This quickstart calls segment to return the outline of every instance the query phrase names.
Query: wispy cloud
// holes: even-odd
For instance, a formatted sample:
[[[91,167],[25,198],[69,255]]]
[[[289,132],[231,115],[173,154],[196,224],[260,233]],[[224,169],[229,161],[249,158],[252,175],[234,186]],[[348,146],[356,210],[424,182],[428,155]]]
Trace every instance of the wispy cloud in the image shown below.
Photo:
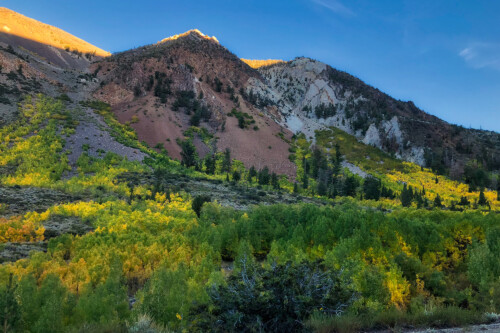
[[[355,13],[350,9],[337,0],[312,0],[312,2],[319,6],[323,7],[327,9],[336,14],[342,15],[343,16],[350,17],[355,16]]]
[[[492,43],[485,43],[475,42],[477,43],[472,43],[468,46],[462,49],[458,54],[467,64],[476,69],[489,68],[497,70],[500,70],[500,44]]]

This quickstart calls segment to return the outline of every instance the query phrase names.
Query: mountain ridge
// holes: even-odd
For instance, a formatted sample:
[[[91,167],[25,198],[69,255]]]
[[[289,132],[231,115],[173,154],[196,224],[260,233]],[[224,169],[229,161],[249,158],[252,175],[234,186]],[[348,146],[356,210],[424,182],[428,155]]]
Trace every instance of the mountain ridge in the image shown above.
[[[4,32],[45,44],[61,49],[67,49],[74,50],[83,53],[91,53],[101,57],[109,56],[111,53],[103,50],[61,29],[38,21],[23,15],[4,7],[0,7],[0,27]]]
[[[365,144],[372,145],[398,158],[432,168],[437,172],[450,174],[454,179],[461,179],[472,163],[489,171],[500,169],[500,135],[494,132],[466,129],[446,122],[417,108],[414,103],[397,100],[353,76],[314,59],[299,57],[289,61],[241,59],[221,45],[216,38],[207,36],[195,28],[180,34],[165,38],[156,43],[94,59],[65,50],[52,59],[62,68],[74,68],[80,84],[88,85],[87,97],[99,99],[111,104],[113,111],[121,122],[130,122],[140,138],[152,146],[163,146],[174,158],[180,158],[181,148],[178,142],[186,138],[185,134],[193,124],[206,131],[212,139],[208,140],[195,135],[194,140],[200,156],[227,149],[233,151],[235,158],[244,161],[245,166],[270,167],[272,171],[294,176],[295,168],[289,159],[290,141],[293,135],[304,133],[314,146],[315,132],[333,126],[349,133]],[[203,108],[208,110],[202,118],[199,114]],[[186,101],[183,94],[196,96]],[[66,88],[72,90],[79,85]]]

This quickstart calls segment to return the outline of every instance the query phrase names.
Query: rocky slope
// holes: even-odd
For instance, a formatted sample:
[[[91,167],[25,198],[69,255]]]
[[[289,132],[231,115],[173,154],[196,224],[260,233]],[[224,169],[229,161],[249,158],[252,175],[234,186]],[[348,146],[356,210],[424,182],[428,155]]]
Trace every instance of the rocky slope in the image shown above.
[[[110,54],[94,46],[57,28],[39,22],[16,13],[4,8],[0,8],[0,29],[4,29],[0,36],[0,126],[5,125],[17,117],[18,103],[27,95],[35,95],[40,93],[60,99],[73,111],[73,117],[78,123],[74,133],[66,139],[66,150],[70,152],[68,156],[72,166],[76,166],[76,160],[81,155],[83,145],[88,145],[90,155],[97,156],[99,149],[114,152],[134,160],[142,160],[144,154],[137,150],[117,142],[110,134],[107,126],[100,116],[96,114],[89,108],[82,107],[79,102],[88,100],[93,92],[99,87],[100,82],[90,70],[91,62]],[[63,48],[69,46],[68,50]]]
[[[308,58],[297,58],[288,62],[281,62],[257,68],[264,80],[252,78],[248,80],[246,90],[256,95],[258,99],[267,100],[277,106],[282,116],[280,124],[295,133],[302,132],[314,140],[314,131],[329,126],[334,126],[354,135],[363,142],[377,147],[402,159],[422,165],[449,169],[452,176],[460,176],[468,160],[476,160],[491,170],[500,168],[500,134],[492,132],[472,130],[449,124],[419,109],[411,102],[398,101],[346,73],[336,70],[325,64]]]
[[[176,140],[183,139],[187,130],[193,125],[206,130],[207,135],[195,135],[194,142],[201,157],[209,153],[230,149],[232,157],[242,161],[247,167],[254,166],[258,169],[267,166],[273,171],[293,176],[295,172],[295,166],[288,159],[289,140],[293,134],[276,120],[282,116],[276,108],[266,108],[251,102],[245,92],[247,82],[254,80],[263,81],[261,74],[250,67],[218,43],[215,38],[206,36],[195,29],[186,33],[165,39],[158,43],[114,55],[93,64],[93,69],[102,83],[100,88],[94,92],[93,96],[112,105],[114,111],[120,121],[129,123],[136,129],[139,139],[147,142],[152,146],[164,146],[172,157],[180,158],[180,147]],[[197,123],[195,117],[199,118]]]
[[[356,136],[360,141],[377,147],[401,159],[432,167],[439,172],[448,171],[453,178],[461,178],[468,163],[491,171],[500,169],[500,134],[492,132],[467,129],[449,124],[419,109],[411,102],[398,101],[346,73],[336,70],[321,62],[306,58],[297,58],[291,61],[240,59],[221,45],[215,37],[206,36],[197,30],[166,38],[158,43],[112,55],[63,31],[28,18],[6,9],[0,9],[0,120],[4,124],[14,117],[19,97],[25,94],[43,93],[54,97],[67,96],[74,107],[82,100],[97,99],[110,104],[120,122],[129,122],[137,132],[138,138],[152,146],[164,147],[173,158],[181,158],[179,140],[191,136],[200,156],[229,149],[233,157],[259,169],[265,166],[278,173],[295,176],[295,165],[288,159],[291,136],[302,131],[314,143],[316,130],[334,126]],[[81,126],[70,142],[75,152],[83,144],[99,145],[100,138],[88,143],[88,132],[103,138],[103,125],[88,108],[79,113]],[[131,158],[141,159],[142,155],[118,145],[110,136],[104,136],[110,151],[125,152]]]

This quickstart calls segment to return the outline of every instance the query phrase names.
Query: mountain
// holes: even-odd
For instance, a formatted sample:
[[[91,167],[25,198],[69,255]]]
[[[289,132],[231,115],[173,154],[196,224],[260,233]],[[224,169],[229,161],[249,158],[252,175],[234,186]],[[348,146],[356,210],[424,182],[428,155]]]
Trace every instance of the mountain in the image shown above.
[[[197,30],[192,30],[183,34],[165,39],[155,44],[113,55],[94,63],[92,67],[102,85],[94,92],[93,96],[110,104],[114,112],[121,122],[131,122],[131,126],[136,130],[139,139],[145,141],[151,146],[165,146],[170,155],[180,159],[181,148],[177,142],[193,124],[207,131],[212,140],[203,139],[201,135],[196,135],[194,142],[201,157],[213,152],[230,149],[232,157],[241,161],[248,167],[254,166],[259,169],[267,166],[273,171],[291,176],[295,175],[295,166],[288,158],[289,143],[292,133],[274,120],[281,115],[276,109],[260,107],[245,100],[247,83],[253,80],[263,80],[262,75],[226,49],[214,38],[209,38]]]
[[[180,157],[180,147],[175,142],[191,125],[189,113],[197,114],[194,109],[183,108],[183,112],[173,111],[180,95],[188,91],[198,98],[197,102],[208,107],[212,116],[200,125],[216,137],[216,150],[230,149],[234,157],[244,162],[247,167],[268,165],[272,171],[292,175],[295,171],[288,158],[290,134],[304,133],[314,143],[315,131],[333,126],[355,136],[365,144],[372,145],[398,158],[431,168],[439,173],[449,173],[453,178],[462,179],[467,168],[480,166],[489,171],[500,169],[500,137],[498,133],[468,129],[450,124],[417,108],[413,103],[396,100],[356,78],[318,61],[306,58],[297,58],[291,61],[239,59],[225,48],[214,38],[207,37],[196,29],[155,44],[111,56],[93,65],[104,85],[93,96],[111,104],[121,122],[134,120],[132,126],[137,130],[139,138],[153,146],[161,143],[175,159]],[[255,131],[237,127],[237,117],[232,117],[232,109],[249,115],[259,129]],[[199,152],[203,157],[211,148],[196,140]],[[169,82],[163,98],[158,92],[161,83]]]
[[[500,169],[500,134],[494,132],[468,129],[448,123],[419,109],[414,103],[396,100],[347,73],[337,70],[323,63],[307,58],[297,58],[291,61],[277,63],[257,68],[264,80],[248,80],[247,88],[259,99],[267,101],[277,106],[282,116],[280,124],[296,133],[303,132],[307,137],[314,138],[314,131],[330,126],[336,127],[356,136],[360,141],[381,149],[399,158],[424,166],[432,167],[436,171],[442,173],[447,169],[453,178],[461,178],[467,165],[472,159],[490,171]]]
[[[273,332],[372,332],[381,328],[392,331],[492,324],[477,327],[477,331],[499,327],[500,297],[500,183],[494,163],[498,150],[498,133],[457,128],[416,108],[413,103],[397,101],[347,74],[312,59],[250,61],[241,59],[222,46],[217,39],[192,30],[150,45],[101,58],[9,36],[0,46],[0,298],[3,330],[10,332],[225,332],[248,331]],[[436,159],[440,150],[454,163],[466,163],[460,182],[402,159],[446,169],[446,158]],[[471,147],[460,153],[459,138]]]
[[[413,103],[396,100],[352,76],[313,59],[297,58],[290,61],[241,59],[222,46],[215,37],[208,37],[196,29],[167,38],[157,43],[112,55],[66,32],[5,9],[0,9],[0,21],[3,31],[0,35],[2,70],[2,100],[6,105],[1,115],[6,122],[14,113],[19,94],[42,92],[51,96],[66,94],[76,103],[90,99],[96,99],[109,103],[118,120],[133,127],[139,139],[152,147],[164,147],[172,158],[181,159],[181,141],[191,138],[201,158],[229,149],[233,157],[243,162],[246,167],[254,166],[258,169],[268,166],[271,171],[295,177],[297,165],[290,158],[292,137],[302,132],[314,146],[316,131],[335,127],[355,136],[361,142],[376,147],[397,158],[431,168],[436,172],[470,182],[476,177],[475,168],[490,172],[500,169],[500,134],[492,132],[470,129],[450,124],[421,110]]]

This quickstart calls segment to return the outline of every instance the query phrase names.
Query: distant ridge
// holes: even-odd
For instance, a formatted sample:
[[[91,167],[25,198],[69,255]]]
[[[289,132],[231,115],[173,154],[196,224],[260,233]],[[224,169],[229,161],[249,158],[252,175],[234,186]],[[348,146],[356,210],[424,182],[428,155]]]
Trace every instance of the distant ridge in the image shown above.
[[[3,7],[0,7],[0,32],[43,44],[52,46],[56,48],[92,54],[102,57],[108,57],[110,53],[95,46],[58,28],[38,21]]]
[[[258,68],[268,66],[279,63],[284,63],[285,61],[277,59],[256,60],[248,59],[244,59],[242,58],[241,60],[253,68]]]

